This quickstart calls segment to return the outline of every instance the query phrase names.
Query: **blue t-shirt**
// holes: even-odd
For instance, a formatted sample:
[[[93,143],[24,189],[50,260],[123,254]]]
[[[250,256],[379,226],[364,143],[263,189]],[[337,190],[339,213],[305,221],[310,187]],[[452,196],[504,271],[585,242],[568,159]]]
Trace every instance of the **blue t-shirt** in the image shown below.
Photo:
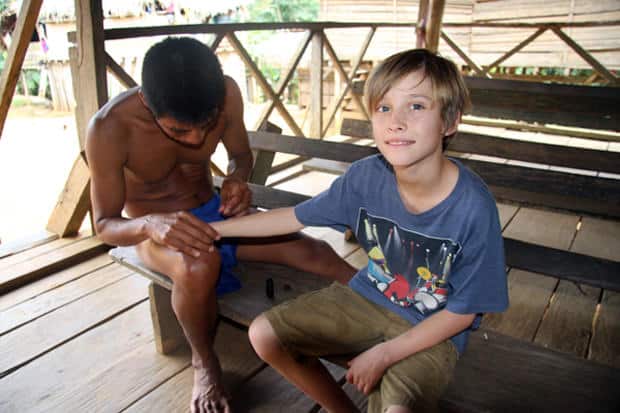
[[[337,228],[349,227],[354,230],[359,243],[368,254],[368,265],[360,270],[348,284],[353,290],[370,300],[396,313],[414,325],[442,308],[458,314],[479,314],[470,329],[478,327],[481,313],[504,311],[508,305],[507,282],[502,235],[496,204],[487,187],[481,179],[458,161],[452,160],[458,167],[459,175],[455,187],[447,198],[428,211],[418,214],[410,213],[402,202],[393,170],[382,155],[378,154],[353,163],[346,173],[335,180],[329,189],[315,197],[298,205],[295,209],[296,218],[305,226],[331,226]],[[459,352],[465,351],[469,329],[451,338]]]

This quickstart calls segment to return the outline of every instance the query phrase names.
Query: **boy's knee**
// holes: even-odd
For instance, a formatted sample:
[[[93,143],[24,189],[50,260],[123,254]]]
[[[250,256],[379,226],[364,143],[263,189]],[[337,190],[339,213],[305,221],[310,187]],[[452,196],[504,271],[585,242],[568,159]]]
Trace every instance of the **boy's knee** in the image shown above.
[[[262,313],[251,324],[248,331],[249,339],[254,349],[259,357],[264,360],[267,361],[271,359],[282,350],[282,346],[269,321]]]

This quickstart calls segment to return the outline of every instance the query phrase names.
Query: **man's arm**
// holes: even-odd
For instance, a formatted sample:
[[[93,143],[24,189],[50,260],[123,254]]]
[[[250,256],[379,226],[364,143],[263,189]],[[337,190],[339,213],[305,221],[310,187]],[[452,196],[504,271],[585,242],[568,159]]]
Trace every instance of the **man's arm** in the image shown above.
[[[298,231],[304,227],[297,219],[292,206],[287,208],[280,208],[258,213],[211,223],[212,228],[222,237],[264,237],[288,234]]]
[[[201,252],[209,252],[213,247],[211,242],[217,234],[207,225],[190,213],[183,211],[166,214],[151,214],[133,219],[121,217],[125,201],[125,187],[124,170],[127,154],[123,138],[127,134],[119,125],[110,120],[103,126],[103,120],[94,117],[88,127],[86,143],[86,152],[91,178],[91,198],[95,228],[99,237],[105,242],[111,245],[135,245],[147,239],[193,256],[198,256]]]
[[[457,334],[470,326],[475,318],[476,314],[458,314],[444,309],[424,320],[396,338],[379,344],[362,353],[349,362],[349,369],[346,380],[353,384],[363,393],[369,394],[387,369],[394,364],[403,359],[442,342]]]
[[[228,217],[246,213],[251,204],[251,192],[246,184],[253,168],[253,156],[249,145],[247,131],[245,127],[243,116],[244,109],[241,94],[238,86],[232,78],[226,77],[225,115],[226,126],[221,140],[227,150],[229,161],[227,171],[228,175],[222,184],[220,212]]]

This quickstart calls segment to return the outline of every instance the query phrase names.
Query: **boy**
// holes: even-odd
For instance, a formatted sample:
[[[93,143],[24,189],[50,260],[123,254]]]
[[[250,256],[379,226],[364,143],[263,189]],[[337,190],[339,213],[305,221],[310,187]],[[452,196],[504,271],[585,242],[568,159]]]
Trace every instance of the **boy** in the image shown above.
[[[286,264],[345,282],[355,271],[324,243],[297,235],[239,245],[230,242],[218,244],[217,251],[213,246],[214,232],[208,222],[246,213],[251,202],[251,193],[246,182],[252,167],[252,156],[243,119],[243,104],[238,86],[233,79],[224,75],[216,56],[207,46],[192,38],[168,38],[152,46],[145,55],[142,71],[142,86],[129,90],[111,100],[92,117],[87,133],[86,150],[91,176],[91,195],[96,230],[101,239],[110,245],[135,245],[141,258],[149,268],[168,275],[173,281],[172,306],[191,347],[195,378],[190,411],[229,412],[229,403],[222,385],[220,367],[213,348],[216,319],[216,294],[240,288],[239,282],[230,271],[237,259],[266,261]],[[214,192],[209,165],[211,156],[220,142],[225,146],[230,160],[228,171],[219,195]],[[300,255],[304,258],[299,262],[292,258]]]
[[[454,64],[425,50],[417,49],[394,54],[377,67],[367,84],[366,99],[371,112],[374,138],[380,154],[356,162],[323,193],[293,208],[282,209],[214,224],[213,228],[223,236],[251,236],[272,235],[296,231],[306,225],[350,226],[369,256],[369,263],[345,286],[335,284],[278,306],[258,317],[249,328],[250,339],[258,355],[330,412],[353,412],[357,409],[317,360],[321,355],[358,354],[348,362],[347,380],[369,396],[369,412],[399,413],[436,410],[439,397],[449,381],[458,356],[465,348],[469,331],[479,322],[480,313],[505,310],[508,300],[501,231],[495,202],[484,183],[458,161],[447,158],[443,152],[444,140],[455,135],[461,115],[468,105],[468,94],[463,79]]]

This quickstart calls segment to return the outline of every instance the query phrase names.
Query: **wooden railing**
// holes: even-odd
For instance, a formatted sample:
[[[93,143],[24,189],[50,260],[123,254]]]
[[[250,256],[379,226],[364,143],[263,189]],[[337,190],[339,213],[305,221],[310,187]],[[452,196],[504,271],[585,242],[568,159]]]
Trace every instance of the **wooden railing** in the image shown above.
[[[349,96],[359,112],[368,120],[368,114],[359,95],[351,92],[353,86],[352,82],[378,29],[395,28],[415,30],[415,24],[389,23],[344,23],[323,22],[319,23],[248,23],[238,24],[158,26],[109,29],[104,31],[104,40],[116,40],[150,36],[212,34],[214,39],[210,46],[216,51],[225,38],[245,64],[246,68],[259,85],[268,101],[254,125],[249,125],[249,129],[256,129],[267,121],[274,110],[277,110],[292,132],[298,136],[306,136],[298,122],[282,102],[282,96],[298,68],[302,57],[311,44],[310,79],[311,96],[310,103],[310,137],[321,138],[327,133],[346,97]],[[596,27],[620,25],[620,20],[611,22],[575,23],[534,23],[510,24],[488,23],[480,24],[462,23],[444,23],[444,29],[481,27],[505,30],[516,29],[531,29],[535,32],[488,65],[479,65],[442,29],[441,37],[479,77],[492,78],[492,70],[520,51],[547,31],[552,31],[591,66],[594,71],[608,84],[614,86],[618,85],[618,77],[572,39],[562,30],[567,27]],[[253,59],[248,50],[239,39],[237,32],[265,30],[292,30],[305,32],[296,50],[292,51],[287,68],[283,71],[277,84],[272,87]],[[347,29],[350,28],[364,28],[368,30],[351,62],[351,67],[349,71],[345,69],[337,52],[324,32],[329,29]],[[325,111],[322,109],[323,91],[324,52],[326,52],[333,67],[338,73],[343,84],[336,88],[339,92],[333,98]],[[107,68],[124,86],[131,87],[137,85],[133,78],[106,52],[105,61]],[[75,41],[74,32],[69,39]]]

